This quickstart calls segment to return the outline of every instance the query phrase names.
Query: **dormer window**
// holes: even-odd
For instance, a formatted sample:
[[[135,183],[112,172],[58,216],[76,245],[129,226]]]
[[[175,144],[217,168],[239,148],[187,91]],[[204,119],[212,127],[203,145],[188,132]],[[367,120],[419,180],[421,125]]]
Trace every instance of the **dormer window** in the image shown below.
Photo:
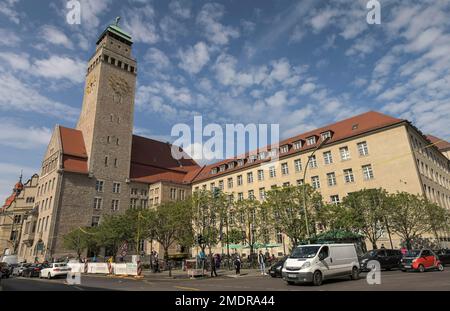
[[[219,171],[221,172],[225,171],[226,167],[226,165],[222,165],[219,167]]]
[[[265,151],[261,152],[258,154],[258,156],[260,160],[264,160],[267,156],[267,152]]]
[[[331,131],[328,131],[321,133],[321,137],[323,141],[324,140],[328,138],[331,138]]]
[[[316,144],[316,136],[312,136],[308,138],[307,139],[307,145],[312,145]]]
[[[287,153],[289,150],[289,146],[287,145],[283,145],[282,147],[281,145],[280,152],[283,153]]]
[[[294,150],[298,150],[301,149],[302,145],[302,141],[297,141],[293,143]]]
[[[271,149],[269,153],[269,156],[272,157],[276,157],[278,153],[278,149],[276,147],[275,149]]]
[[[257,156],[256,155],[252,155],[250,156],[249,157],[249,162],[252,163],[257,160]]]
[[[217,168],[212,168],[211,170],[211,174],[216,174],[217,172]]]
[[[238,166],[243,166],[244,164],[244,160],[243,159],[239,159],[237,162]]]
[[[359,124],[353,124],[352,126],[352,130],[354,130],[358,129]]]
[[[234,161],[229,163],[228,164],[228,168],[231,169],[235,167],[235,162]]]

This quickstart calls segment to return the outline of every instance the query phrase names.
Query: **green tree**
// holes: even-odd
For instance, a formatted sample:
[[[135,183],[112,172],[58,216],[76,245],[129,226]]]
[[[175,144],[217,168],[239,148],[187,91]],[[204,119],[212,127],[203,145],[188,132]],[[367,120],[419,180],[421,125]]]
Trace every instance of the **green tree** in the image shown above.
[[[386,191],[382,189],[364,189],[359,191],[351,193],[346,197],[344,199],[342,204],[347,209],[348,215],[344,212],[342,215],[346,217],[345,223],[355,232],[361,232],[372,244],[373,249],[377,249],[377,242],[382,235],[386,224],[385,218],[386,212],[386,207],[389,203],[388,195]]]
[[[223,230],[222,226],[224,225],[223,220],[225,217],[228,204],[228,198],[220,191],[211,191],[201,190],[194,193],[192,197],[192,217],[193,229],[196,239],[197,244],[198,244],[204,253],[207,247],[210,254],[213,246],[217,245],[220,240]]]
[[[148,224],[149,228],[148,232],[148,236],[154,239],[160,243],[164,250],[164,258],[167,266],[169,258],[169,250],[176,242],[183,246],[191,246],[193,243],[192,216],[192,202],[189,200],[184,200],[182,201],[174,201],[165,203],[160,205],[153,210],[151,210],[148,216]],[[169,264],[169,276],[171,276],[171,268]]]
[[[63,244],[66,249],[73,250],[77,253],[77,259],[80,260],[82,255],[84,251],[93,246],[94,240],[92,231],[92,228],[76,228],[76,229],[63,236]]]
[[[423,234],[432,231],[437,220],[430,216],[430,211],[436,217],[440,217],[435,214],[430,207],[428,201],[422,197],[405,192],[402,192],[391,195],[391,203],[393,207],[390,211],[388,218],[392,230],[405,240],[407,249],[411,249],[411,240],[418,238]]]
[[[265,204],[273,216],[272,220],[269,219],[268,226],[275,227],[288,236],[292,242],[293,247],[297,246],[300,242],[308,238],[307,235],[304,204],[306,208],[308,218],[309,232],[315,232],[316,214],[321,208],[322,204],[322,196],[308,184],[300,186],[296,186],[277,188],[267,192]]]

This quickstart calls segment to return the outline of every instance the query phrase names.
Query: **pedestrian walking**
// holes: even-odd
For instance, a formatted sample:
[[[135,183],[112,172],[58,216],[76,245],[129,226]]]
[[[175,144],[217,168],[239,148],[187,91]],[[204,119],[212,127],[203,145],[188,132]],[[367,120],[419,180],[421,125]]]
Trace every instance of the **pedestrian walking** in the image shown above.
[[[218,275],[217,276],[216,265],[216,257],[213,255],[211,254],[209,255],[210,259],[211,275],[211,277],[217,277]]]
[[[262,275],[266,275],[265,268],[265,256],[260,249],[258,256],[258,263],[260,268],[261,274]]]
[[[385,247],[383,243],[381,245],[381,249],[385,249]]]
[[[237,255],[234,262],[235,267],[236,275],[240,275],[241,263],[242,263],[239,255]]]

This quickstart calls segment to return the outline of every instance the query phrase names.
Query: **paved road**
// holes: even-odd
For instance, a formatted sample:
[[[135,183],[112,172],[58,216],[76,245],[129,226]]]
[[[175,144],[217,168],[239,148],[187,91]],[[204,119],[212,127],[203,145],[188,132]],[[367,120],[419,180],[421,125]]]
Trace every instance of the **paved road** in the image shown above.
[[[347,278],[325,281],[323,285],[319,287],[308,285],[289,286],[283,280],[257,275],[236,278],[224,277],[189,280],[191,279],[156,279],[148,278],[141,280],[137,280],[130,278],[115,278],[99,276],[82,276],[82,284],[74,286],[66,284],[64,279],[50,280],[15,278],[7,279],[2,281],[3,291],[12,290],[16,291],[23,290],[36,290],[51,291],[60,290],[64,291],[115,290],[150,291],[166,290],[164,291],[249,291],[253,290],[260,291],[331,291],[335,290],[350,291],[370,291],[385,290],[389,291],[402,290],[412,291],[417,290],[429,290],[433,291],[440,290],[450,291],[450,268],[443,272],[432,271],[423,273],[406,273],[399,271],[382,272],[381,285],[368,285],[363,273],[360,280],[352,281]]]

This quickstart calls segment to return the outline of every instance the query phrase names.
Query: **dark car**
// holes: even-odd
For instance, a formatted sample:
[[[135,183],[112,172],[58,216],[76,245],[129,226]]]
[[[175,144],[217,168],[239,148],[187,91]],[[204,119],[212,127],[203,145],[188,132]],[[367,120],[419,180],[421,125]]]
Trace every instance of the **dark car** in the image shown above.
[[[435,252],[439,259],[441,263],[445,266],[450,264],[450,250],[446,249],[444,249]]]
[[[284,257],[273,264],[269,269],[269,273],[271,277],[282,277],[282,269],[285,262],[288,257],[289,256],[286,256]]]
[[[11,270],[8,264],[4,262],[1,262],[0,265],[0,272],[1,278],[9,278],[9,277],[11,274]]]
[[[400,250],[388,249],[375,249],[377,250],[372,250],[368,252],[361,257],[361,271],[368,271],[367,263],[372,260],[379,261],[381,269],[390,270],[396,268],[401,268],[401,261],[403,256]]]
[[[25,277],[39,277],[40,275],[40,271],[43,269],[48,267],[48,265],[44,264],[32,264],[24,269],[22,272],[22,276]]]

